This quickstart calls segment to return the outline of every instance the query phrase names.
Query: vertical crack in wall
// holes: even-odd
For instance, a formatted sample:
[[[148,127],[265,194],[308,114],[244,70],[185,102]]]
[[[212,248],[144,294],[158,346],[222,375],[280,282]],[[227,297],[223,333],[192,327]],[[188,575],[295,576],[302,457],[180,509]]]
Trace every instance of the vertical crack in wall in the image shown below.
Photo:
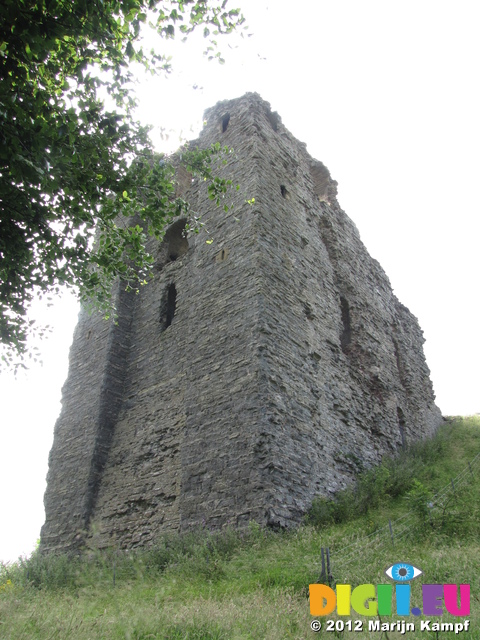
[[[339,337],[341,348],[345,355],[350,356],[352,339],[352,328],[350,306],[345,288],[340,281],[338,263],[338,253],[337,242],[335,237],[332,223],[328,218],[325,210],[320,218],[319,225],[320,235],[323,243],[327,251],[330,263],[333,269],[333,279],[339,295],[339,307],[342,324],[342,328]]]
[[[409,386],[407,373],[405,367],[402,356],[401,356],[398,342],[396,338],[392,338],[393,343],[394,347],[394,353],[395,355],[397,368],[399,375],[400,382],[404,390],[407,392],[409,391]],[[393,329],[394,336],[396,332],[396,326]]]
[[[117,298],[117,307],[118,317],[109,336],[108,350],[103,377],[97,423],[97,429],[93,454],[90,465],[84,511],[84,521],[86,530],[92,518],[99,492],[102,477],[107,461],[116,424],[122,404],[127,372],[127,366],[131,340],[131,326],[135,301],[135,293],[126,291],[119,283]]]
[[[397,406],[397,413],[399,430],[401,438],[402,448],[406,448],[406,437],[405,433],[406,423],[404,414],[401,408]]]
[[[348,355],[348,348],[351,342],[351,329],[350,310],[348,302],[344,296],[340,296],[341,310],[341,315],[342,319],[343,329],[342,333],[340,337],[341,347],[344,353]]]

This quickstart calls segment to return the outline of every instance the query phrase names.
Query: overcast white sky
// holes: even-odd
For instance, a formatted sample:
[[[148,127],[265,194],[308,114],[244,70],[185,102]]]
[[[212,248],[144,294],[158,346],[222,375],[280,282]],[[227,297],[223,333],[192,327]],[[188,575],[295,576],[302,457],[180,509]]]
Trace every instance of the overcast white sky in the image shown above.
[[[175,131],[168,144],[174,149],[181,129],[185,138],[197,137],[204,109],[221,100],[237,97],[248,91],[258,91],[280,115],[286,127],[306,145],[310,155],[324,162],[339,185],[339,202],[358,227],[365,245],[385,270],[399,299],[418,317],[426,338],[425,350],[439,406],[445,415],[480,413],[479,382],[480,342],[478,332],[480,313],[478,250],[479,241],[480,111],[480,40],[478,36],[480,5],[477,0],[305,0],[299,4],[281,0],[230,0],[230,6],[242,6],[252,34],[244,39],[230,36],[220,44],[227,61],[224,66],[204,61],[204,42],[172,45],[174,72],[167,80],[149,78],[139,90],[141,101],[139,117],[151,124]],[[55,326],[51,337],[42,344],[44,367],[35,366],[17,381],[6,375],[0,376],[2,479],[0,486],[0,560],[11,560],[32,550],[44,519],[43,495],[54,424],[60,409],[60,390],[67,373],[68,350],[78,310],[66,296],[49,313],[47,320]],[[38,308],[38,316],[48,312]]]

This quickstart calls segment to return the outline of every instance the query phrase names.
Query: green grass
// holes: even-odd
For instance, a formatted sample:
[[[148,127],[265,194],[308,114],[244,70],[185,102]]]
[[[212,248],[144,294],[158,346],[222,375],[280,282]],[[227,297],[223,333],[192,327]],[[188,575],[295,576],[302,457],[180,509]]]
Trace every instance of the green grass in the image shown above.
[[[203,531],[181,536],[164,536],[155,548],[135,553],[89,550],[82,559],[37,556],[0,568],[0,638],[11,640],[84,640],[211,639],[299,639],[320,637],[385,638],[385,634],[367,631],[368,619],[352,613],[351,618],[364,620],[364,632],[311,632],[307,585],[320,579],[322,547],[329,547],[334,581],[354,586],[364,583],[388,583],[384,570],[397,561],[411,562],[423,571],[423,577],[412,582],[412,607],[421,602],[421,582],[471,584],[470,630],[458,636],[480,640],[480,489],[480,457],[469,470],[468,465],[480,451],[480,419],[476,417],[447,421],[433,441],[418,444],[395,461],[386,459],[377,473],[366,471],[360,478],[356,491],[342,493],[334,504],[317,500],[305,525],[291,532],[275,533],[252,524],[246,532],[227,531],[217,535]],[[390,630],[387,638],[454,638],[454,632],[417,632],[404,635]],[[439,622],[459,621],[444,613]],[[449,488],[441,500],[434,496],[445,487]],[[452,491],[450,481],[464,471]],[[393,528],[393,544],[390,536],[389,519]],[[420,623],[410,615],[405,621]],[[394,614],[387,621],[398,620]]]

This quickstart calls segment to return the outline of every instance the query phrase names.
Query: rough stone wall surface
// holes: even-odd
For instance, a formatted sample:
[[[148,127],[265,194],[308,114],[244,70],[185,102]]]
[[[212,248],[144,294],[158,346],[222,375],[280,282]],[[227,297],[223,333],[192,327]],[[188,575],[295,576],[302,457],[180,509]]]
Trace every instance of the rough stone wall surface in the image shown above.
[[[160,246],[151,245],[157,255],[156,278],[136,296],[117,290],[119,321],[115,326],[81,313],[70,356],[70,372],[63,391],[63,409],[56,426],[45,499],[46,519],[40,545],[45,552],[74,549],[94,533],[97,545],[129,547],[151,544],[162,531],[179,531],[195,526],[243,526],[253,519],[262,524],[286,526],[299,522],[316,494],[331,495],[352,481],[360,468],[379,463],[383,454],[396,452],[412,440],[432,435],[441,420],[423,353],[423,336],[416,319],[395,297],[385,273],[363,246],[356,228],[337,203],[336,186],[325,166],[312,158],[256,93],[221,103],[206,112],[206,124],[197,144],[203,147],[218,141],[234,149],[230,163],[222,170],[242,187],[231,196],[235,207],[227,215],[211,203],[201,185],[181,177],[180,186],[202,218],[213,242],[207,245],[205,232],[184,239],[182,219],[172,225]]]

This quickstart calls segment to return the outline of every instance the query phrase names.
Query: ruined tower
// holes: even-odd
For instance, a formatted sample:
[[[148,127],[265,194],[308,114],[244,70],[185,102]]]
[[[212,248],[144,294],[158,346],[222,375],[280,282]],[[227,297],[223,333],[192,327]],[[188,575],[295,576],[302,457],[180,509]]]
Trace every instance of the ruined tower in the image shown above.
[[[45,501],[46,518],[40,545],[44,552],[76,548],[94,529],[99,545],[129,547],[151,544],[162,531],[179,531],[197,525],[217,528],[227,524],[242,526],[253,520],[265,525],[284,526],[299,522],[316,494],[331,495],[351,481],[361,467],[374,465],[412,440],[432,435],[441,420],[424,358],[422,333],[415,318],[397,299],[381,266],[367,254],[356,228],[336,201],[336,185],[325,166],[312,158],[256,93],[218,104],[205,113],[206,124],[197,144],[205,147],[216,141],[235,149],[225,172],[242,187],[232,195],[235,209],[226,214],[212,203],[200,184],[178,180],[195,209],[200,212],[207,231],[184,238],[185,219],[174,222],[157,248],[156,278],[137,295],[117,290],[118,324],[81,312],[71,351],[69,376],[63,390],[63,408],[55,429]]]

